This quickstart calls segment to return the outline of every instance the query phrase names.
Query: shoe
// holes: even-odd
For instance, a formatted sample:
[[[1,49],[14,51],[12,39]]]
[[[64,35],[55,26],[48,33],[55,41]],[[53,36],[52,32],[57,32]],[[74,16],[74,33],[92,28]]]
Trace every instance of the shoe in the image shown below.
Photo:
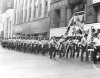
[[[51,56],[50,59],[52,59]]]
[[[90,60],[86,60],[84,61],[88,61]]]
[[[84,62],[82,59],[81,62]]]
[[[95,64],[97,64],[97,62],[92,62]]]
[[[56,58],[54,57],[53,57],[54,59]]]

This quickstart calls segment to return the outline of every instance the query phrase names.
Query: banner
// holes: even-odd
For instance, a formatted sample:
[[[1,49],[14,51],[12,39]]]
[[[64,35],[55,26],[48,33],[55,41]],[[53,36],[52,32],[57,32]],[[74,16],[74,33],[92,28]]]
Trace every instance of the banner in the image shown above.
[[[99,3],[100,1],[100,0],[92,0],[93,2],[93,4]]]

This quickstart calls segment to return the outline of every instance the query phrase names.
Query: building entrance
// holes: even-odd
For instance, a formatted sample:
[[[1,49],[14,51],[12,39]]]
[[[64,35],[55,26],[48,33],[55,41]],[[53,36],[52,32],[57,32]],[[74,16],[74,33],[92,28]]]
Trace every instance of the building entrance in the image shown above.
[[[55,25],[56,23],[55,28],[61,27],[60,26],[61,16],[60,9],[56,9],[58,10],[55,10]]]

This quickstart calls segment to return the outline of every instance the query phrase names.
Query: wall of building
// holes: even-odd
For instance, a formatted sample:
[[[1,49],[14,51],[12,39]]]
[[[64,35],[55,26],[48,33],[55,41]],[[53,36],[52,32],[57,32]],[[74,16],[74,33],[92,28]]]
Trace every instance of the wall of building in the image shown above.
[[[12,38],[12,29],[13,17],[13,9],[9,9],[4,13],[2,15],[2,24],[4,36],[4,38]]]
[[[0,4],[1,6],[0,7],[1,13],[5,13],[7,9],[13,9],[14,0],[0,0]]]
[[[60,9],[60,20],[59,25],[60,23],[59,27],[64,27],[68,24],[68,20],[69,21],[71,17],[71,13],[70,6],[68,6],[68,0],[52,0],[51,7],[50,18],[51,18],[50,22],[51,20],[50,25],[50,27],[53,28],[57,27],[56,16],[55,10],[56,11],[58,9]]]
[[[34,21],[21,24],[17,25],[14,25],[13,28],[13,34],[19,33],[26,34],[30,34],[41,33],[48,32],[49,32],[49,21],[51,20],[48,18],[44,18],[46,19],[41,19],[37,21]],[[48,35],[49,37],[49,33],[48,33]]]
[[[100,23],[100,5],[97,9],[97,23]]]
[[[13,12],[13,10],[14,0],[1,0],[0,3],[0,15],[1,13],[2,17],[0,20],[1,21],[0,24],[1,27],[0,28],[2,29],[1,33],[3,38],[7,38],[11,37],[11,27],[8,26],[12,26]]]
[[[92,5],[92,6],[94,10],[95,16],[94,16],[96,19],[96,23],[100,23],[100,0],[93,0]]]
[[[97,17],[96,14],[97,16],[95,8],[93,6],[93,1],[98,1],[96,0],[87,0],[86,9],[86,22],[87,24],[90,23],[88,24],[92,23],[96,23],[97,21]]]
[[[50,27],[53,28],[62,27],[66,27],[68,24],[70,20],[74,13],[78,11],[78,12],[81,11],[85,11],[85,8],[86,0],[52,0],[51,2],[51,6],[50,19],[51,23],[50,21]],[[60,9],[60,22],[59,21],[57,22],[57,15],[55,11],[57,10]],[[60,24],[59,27],[57,23],[60,23]]]
[[[42,29],[45,27],[43,26],[47,26],[49,29],[49,24],[47,25],[48,22],[50,22],[49,19],[50,6],[51,0],[14,0],[14,18],[13,27],[14,27],[22,26],[23,29],[22,30],[24,31],[24,27],[28,27],[30,30],[32,26],[34,29],[33,30],[38,28],[37,32],[41,32],[39,28],[40,26],[40,28],[43,27]],[[28,33],[31,31],[27,30],[27,32],[23,32],[24,33]],[[30,34],[35,34],[35,32],[31,32]],[[44,30],[47,31],[49,34],[49,31],[48,30]],[[14,33],[15,33],[14,29],[13,32]],[[37,25],[34,24],[38,23],[37,24]],[[41,21],[41,26],[40,24]],[[39,22],[39,27],[38,25]],[[44,22],[45,21],[47,22]]]

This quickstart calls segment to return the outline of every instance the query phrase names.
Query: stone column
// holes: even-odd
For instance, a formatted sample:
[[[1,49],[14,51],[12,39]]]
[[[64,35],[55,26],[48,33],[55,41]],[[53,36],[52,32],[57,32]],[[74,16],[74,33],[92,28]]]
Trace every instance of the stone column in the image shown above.
[[[35,0],[32,0],[31,7],[31,22],[33,20],[34,14],[34,10],[35,2],[34,4]]]
[[[30,20],[29,19],[29,1],[31,0],[27,0],[27,6],[26,4],[27,8],[26,6],[27,12],[26,18],[27,17],[26,21]]]
[[[41,1],[39,1],[38,4],[38,18],[41,18],[40,14],[39,16],[40,12],[40,7]],[[42,10],[41,9],[41,11],[42,11]]]
[[[7,24],[8,28],[7,26],[8,30],[7,28],[8,32],[8,39],[10,35],[10,18],[8,18],[8,26]]]
[[[72,14],[71,10],[69,6],[67,6],[67,15],[66,20],[67,18],[66,23],[67,26],[72,16]]]
[[[19,4],[20,0],[17,0],[17,24],[19,24]]]
[[[23,11],[23,22],[27,21],[26,20],[26,1],[28,0],[24,0]]]
[[[37,0],[36,5],[37,5],[36,12],[36,19],[40,18],[39,17],[39,4],[40,0]]]
[[[65,27],[66,23],[66,8],[64,4],[63,7],[62,5],[60,10],[61,16],[60,15],[61,18],[60,27]]]
[[[51,0],[48,0],[48,13],[50,10],[50,6]]]
[[[18,10],[16,8],[16,19],[15,17],[16,21],[15,20],[16,23],[17,25],[18,19],[17,21],[18,17]]]
[[[15,24],[16,20],[16,9],[17,5],[15,4],[17,4],[17,0],[14,0],[14,5],[13,16],[14,14],[13,19],[13,24]]]
[[[17,2],[16,7],[16,24],[18,24],[18,19],[19,7],[19,0],[15,1]]]
[[[6,25],[6,19],[4,22],[4,38],[6,38],[6,31],[7,31],[6,27],[7,23]]]
[[[12,21],[10,21],[10,36],[12,39]]]
[[[42,18],[46,15],[44,15],[45,9],[45,0],[42,0],[42,11],[41,16]]]
[[[20,11],[22,12],[20,12],[21,24],[23,21],[23,10],[24,0],[21,0],[20,6],[21,4],[20,8],[21,6],[21,10]]]
[[[8,38],[8,32],[9,22],[8,21],[9,19],[6,14],[6,16],[5,20],[6,18],[5,23],[5,38]]]

